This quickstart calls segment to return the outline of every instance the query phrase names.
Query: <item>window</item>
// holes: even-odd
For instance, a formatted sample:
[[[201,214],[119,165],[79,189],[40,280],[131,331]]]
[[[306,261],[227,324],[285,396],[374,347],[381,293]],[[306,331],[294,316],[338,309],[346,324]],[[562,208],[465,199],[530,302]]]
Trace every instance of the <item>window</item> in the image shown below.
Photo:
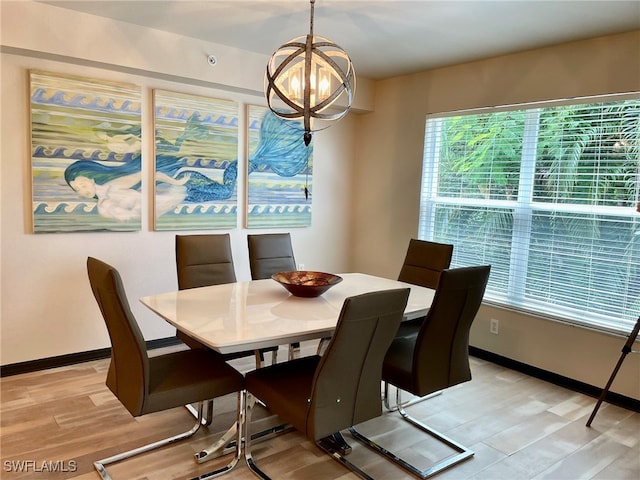
[[[419,238],[455,244],[452,266],[491,264],[492,269],[484,301],[602,330],[628,334],[640,312],[640,210],[640,151],[640,98],[598,99],[598,103],[550,104],[428,116],[426,121]]]

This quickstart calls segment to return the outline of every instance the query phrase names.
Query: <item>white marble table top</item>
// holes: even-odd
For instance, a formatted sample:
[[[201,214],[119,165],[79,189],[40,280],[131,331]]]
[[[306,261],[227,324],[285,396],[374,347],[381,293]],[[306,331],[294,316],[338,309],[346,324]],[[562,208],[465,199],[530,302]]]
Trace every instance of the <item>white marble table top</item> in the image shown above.
[[[340,274],[344,280],[319,297],[309,298],[294,297],[273,279],[247,281],[171,292],[140,298],[143,304],[180,330],[221,353],[229,353],[285,344],[330,336],[335,328],[344,300],[348,297],[368,292],[398,288],[412,287],[404,319],[414,318],[426,314],[433,300],[434,290],[380,277],[356,273]]]

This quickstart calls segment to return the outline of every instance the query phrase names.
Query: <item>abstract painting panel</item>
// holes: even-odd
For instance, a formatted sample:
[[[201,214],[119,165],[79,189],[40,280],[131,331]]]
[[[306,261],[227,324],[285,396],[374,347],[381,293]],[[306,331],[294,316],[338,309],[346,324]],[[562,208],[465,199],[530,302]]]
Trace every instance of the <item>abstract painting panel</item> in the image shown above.
[[[158,90],[154,90],[155,137],[155,230],[231,229],[237,227],[237,204],[238,104],[232,101]]]
[[[247,206],[247,228],[306,227],[311,225],[312,187],[312,144],[308,147],[304,145],[302,124],[298,122],[281,120],[265,107],[250,105],[248,109],[248,153]]]
[[[36,71],[30,71],[32,199],[34,233],[93,231],[135,231],[141,229],[141,92],[138,86]]]

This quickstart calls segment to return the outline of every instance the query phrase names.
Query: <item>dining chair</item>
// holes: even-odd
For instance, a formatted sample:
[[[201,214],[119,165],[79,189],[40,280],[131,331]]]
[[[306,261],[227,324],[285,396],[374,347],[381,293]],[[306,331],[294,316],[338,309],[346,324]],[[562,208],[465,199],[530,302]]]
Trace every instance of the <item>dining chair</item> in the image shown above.
[[[247,235],[249,260],[252,280],[269,279],[273,274],[285,271],[295,271],[297,268],[293,251],[290,235],[289,233],[277,233],[273,234],[251,234]],[[291,359],[296,357],[300,350],[300,346],[299,342],[295,342],[289,345],[289,358]]]
[[[443,270],[450,267],[454,246],[450,244],[445,244],[415,239],[411,239],[409,243],[404,261],[397,280],[433,289],[437,287],[440,274]]]
[[[472,456],[474,452],[407,414],[401,399],[401,390],[420,397],[471,380],[468,350],[470,328],[482,301],[490,273],[490,265],[442,270],[433,302],[419,331],[414,336],[396,336],[386,354],[382,368],[382,379],[385,385],[385,398],[389,396],[389,383],[397,388],[396,407],[402,418],[447,445],[457,453],[425,469],[418,468],[370,440],[352,427],[351,432],[355,437],[377,452],[381,453],[420,477],[427,478]]]
[[[179,290],[237,282],[236,278],[229,234],[199,234],[195,235],[175,235],[175,250],[178,285]],[[224,355],[225,361],[255,355],[256,368],[262,367],[265,352],[271,352],[272,363],[277,363],[277,347],[271,347],[252,351],[245,351]],[[197,340],[178,330],[177,335],[183,342],[192,348],[209,348]]]
[[[293,271],[297,269],[290,236],[290,233],[277,233],[273,234],[251,234],[247,236],[250,268],[252,280],[271,278],[273,274],[285,271]]]
[[[404,288],[367,293],[347,298],[342,307],[335,331],[324,354],[299,358],[253,371],[246,374],[245,457],[246,463],[256,476],[263,479],[270,479],[257,465],[252,455],[250,435],[251,412],[254,397],[262,401],[270,410],[314,442],[323,450],[365,479],[371,478],[357,466],[348,461],[340,451],[343,439],[339,431],[381,415],[380,391],[382,362],[388,347],[394,336],[405,310],[410,289]]]
[[[179,290],[235,282],[236,278],[229,234],[200,234],[196,235],[175,235],[175,250],[178,286]]]
[[[106,466],[190,437],[197,432],[203,422],[203,401],[237,392],[236,451],[234,458],[229,464],[200,478],[213,478],[229,471],[238,463],[241,454],[242,423],[239,419],[243,409],[244,376],[209,349],[190,349],[150,357],[142,334],[130,308],[119,272],[113,267],[90,256],[87,260],[87,269],[91,288],[105,322],[111,343],[111,359],[106,380],[107,386],[132,416],[136,417],[198,402],[198,418],[194,426],[188,431],[94,462],[94,466],[100,476],[106,480],[110,479]]]
[[[408,246],[404,261],[398,276],[398,280],[432,289],[436,289],[442,271],[450,267],[454,246],[450,244],[446,244],[416,239],[411,239]],[[398,332],[397,336],[412,336],[419,330],[424,317],[421,317],[402,322]],[[388,399],[385,403],[388,405]]]

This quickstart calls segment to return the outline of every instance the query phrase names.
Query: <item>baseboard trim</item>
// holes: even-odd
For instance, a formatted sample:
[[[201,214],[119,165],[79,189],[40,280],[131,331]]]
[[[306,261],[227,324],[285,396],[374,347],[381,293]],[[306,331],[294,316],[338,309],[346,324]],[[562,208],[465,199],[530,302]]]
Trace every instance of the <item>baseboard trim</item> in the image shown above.
[[[598,398],[602,391],[602,387],[598,387],[520,362],[470,345],[469,350],[470,355],[505,367],[577,392]],[[606,402],[640,413],[640,400],[613,392],[609,391],[605,398]]]
[[[0,366],[0,378],[10,376],[42,370],[76,364],[84,362],[109,358],[111,354],[111,348],[100,349],[76,353],[57,356],[10,364]],[[146,342],[147,349],[150,350],[176,345],[182,342],[176,337],[167,337]]]
[[[602,388],[585,383],[502,356],[470,345],[469,350],[470,355],[554,384],[581,393],[597,398],[601,395]],[[110,348],[94,350],[4,365],[0,366],[0,378],[15,375],[108,358],[112,352]],[[640,400],[609,391],[604,401],[640,413]],[[176,337],[168,337],[145,342],[149,350],[179,345],[181,341]]]

